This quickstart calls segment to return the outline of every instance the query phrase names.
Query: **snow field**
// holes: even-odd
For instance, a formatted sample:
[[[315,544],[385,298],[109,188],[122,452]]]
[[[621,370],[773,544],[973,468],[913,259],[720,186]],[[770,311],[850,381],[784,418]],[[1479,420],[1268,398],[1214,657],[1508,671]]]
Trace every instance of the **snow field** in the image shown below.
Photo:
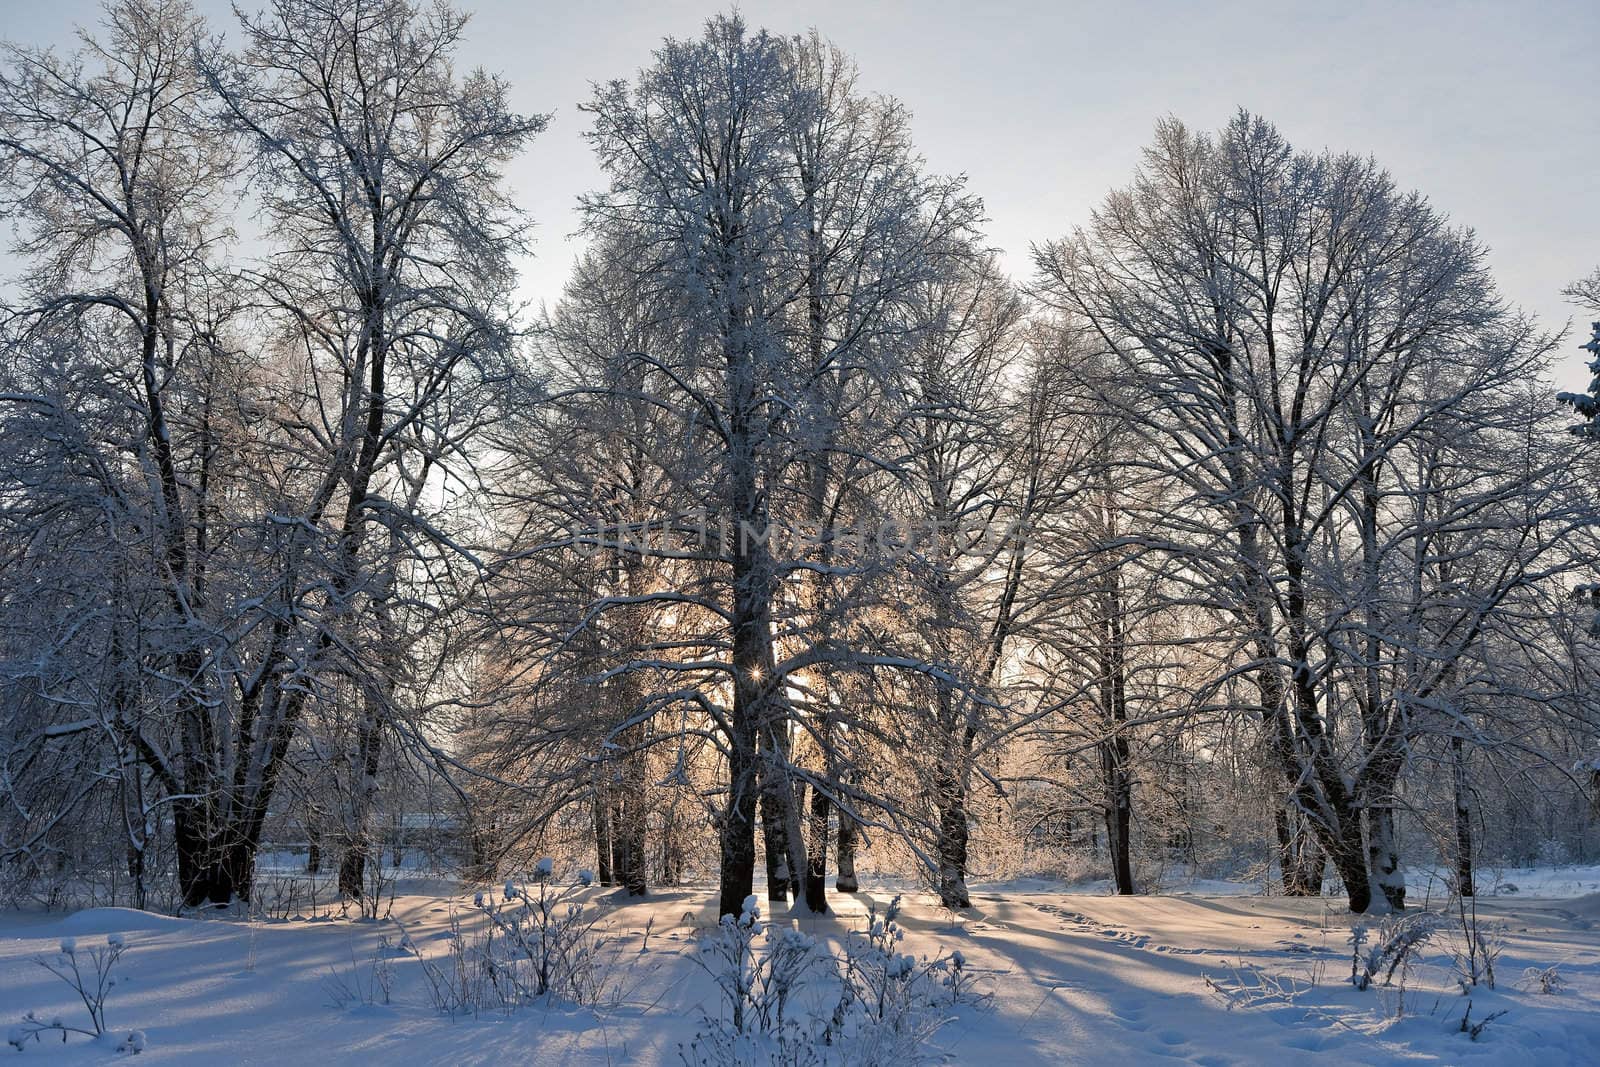
[[[1296,1062],[1310,1052],[1352,1063],[1594,1063],[1600,1053],[1600,896],[1484,898],[1478,921],[1503,933],[1496,988],[1471,990],[1472,1022],[1504,1010],[1474,1041],[1459,1029],[1466,1003],[1449,965],[1450,917],[1407,974],[1406,987],[1358,991],[1349,984],[1351,917],[1333,901],[1222,895],[1117,897],[1009,888],[977,892],[972,912],[952,916],[928,897],[908,896],[900,918],[906,952],[923,958],[958,950],[989,1002],[956,1005],[930,1051],[959,1063],[1005,1064],[1188,1063],[1208,1065]],[[694,944],[715,922],[708,890],[661,892],[642,902],[618,903],[613,892],[592,887],[581,892],[610,938],[607,998],[593,1007],[535,1004],[508,1015],[495,1011],[451,1019],[432,1008],[416,956],[398,947],[404,937],[430,959],[445,954],[452,913],[468,928],[478,920],[469,897],[420,894],[398,897],[392,920],[257,922],[169,918],[123,909],[95,909],[64,917],[12,914],[0,918],[0,1001],[8,1027],[26,1011],[79,1024],[84,1010],[72,990],[34,963],[72,937],[80,952],[117,934],[128,943],[107,1008],[110,1039],[30,1042],[24,1054],[63,1064],[105,1062],[127,1029],[144,1031],[148,1063],[271,1063],[308,1053],[320,1064],[536,1061],[579,1064],[676,1064],[703,1017],[721,1011],[713,980],[690,959]],[[848,933],[865,928],[869,903],[885,908],[887,893],[832,894],[835,916],[773,916],[838,950]],[[1544,995],[1528,973],[1556,966],[1559,991]],[[374,958],[385,958],[390,972],[388,1004],[371,978]],[[369,990],[371,1001],[337,996],[338,989]],[[800,992],[819,1004],[830,994],[819,987]]]

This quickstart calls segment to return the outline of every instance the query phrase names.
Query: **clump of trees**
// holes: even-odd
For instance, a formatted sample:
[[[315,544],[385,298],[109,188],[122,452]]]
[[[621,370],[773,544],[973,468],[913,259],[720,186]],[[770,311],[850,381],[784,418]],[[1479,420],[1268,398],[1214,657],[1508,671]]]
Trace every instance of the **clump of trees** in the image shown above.
[[[180,898],[189,906],[247,896],[264,822],[308,756],[332,764],[344,890],[361,894],[381,741],[387,734],[427,741],[419,715],[452,693],[410,649],[449,643],[431,635],[473,573],[454,536],[470,519],[453,497],[476,476],[468,441],[492,410],[513,348],[507,301],[522,224],[496,176],[544,122],[509,110],[503,84],[486,76],[456,77],[448,62],[465,20],[451,10],[396,3],[281,3],[258,19],[242,19],[239,52],[215,48],[185,2],[140,0],[109,5],[104,33],[74,58],[9,46],[0,80],[0,190],[31,270],[5,325],[4,678],[8,717],[7,864],[39,865],[94,791],[115,788],[134,876],[152,837],[171,834]],[[258,261],[235,259],[227,219],[241,187],[251,192],[267,247]],[[31,787],[42,757],[79,794],[41,805]]]
[[[1004,275],[965,181],[928,172],[899,102],[861,89],[853,62],[815,33],[785,38],[718,16],[695,39],[667,40],[635,78],[598,84],[585,110],[607,187],[581,201],[587,245],[558,304],[528,322],[510,303],[525,224],[499,174],[545,125],[510,108],[502,80],[452,65],[465,17],[441,4],[279,0],[225,50],[182,0],[116,0],[73,59],[8,45],[0,75],[0,190],[28,268],[0,331],[0,856],[13,892],[94,884],[193,907],[251,896],[258,852],[275,826],[334,852],[340,893],[372,906],[385,812],[410,795],[456,826],[469,875],[483,877],[520,848],[594,854],[599,881],[635,893],[716,872],[722,913],[740,915],[764,860],[768,897],[816,912],[857,886],[860,853],[911,863],[948,907],[969,906],[968,876],[1010,851],[1089,850],[1126,894],[1151,856],[1195,864],[1204,849],[1271,865],[1284,893],[1321,893],[1330,865],[1355,911],[1405,906],[1405,857],[1440,857],[1463,895],[1518,804],[1587,810],[1575,761],[1592,758],[1599,724],[1580,589],[1596,559],[1588,457],[1542,382],[1558,340],[1503,301],[1478,241],[1364,157],[1297,150],[1265,119],[1243,113],[1214,135],[1163,121],[1134,178],[1068,237],[1039,243],[1024,286]],[[261,232],[245,243],[228,223],[248,216]]]

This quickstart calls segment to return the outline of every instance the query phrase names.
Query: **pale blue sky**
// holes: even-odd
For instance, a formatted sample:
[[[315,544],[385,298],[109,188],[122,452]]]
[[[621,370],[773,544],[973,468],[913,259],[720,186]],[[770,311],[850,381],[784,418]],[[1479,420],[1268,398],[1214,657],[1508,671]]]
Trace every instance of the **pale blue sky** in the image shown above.
[[[1572,317],[1575,327],[1563,350],[1561,385],[1586,385],[1575,346],[1588,320],[1558,295],[1561,287],[1600,266],[1600,105],[1595,93],[1600,6],[1592,0],[1538,2],[1212,2],[897,2],[838,0],[782,4],[752,1],[739,5],[749,22],[786,34],[814,26],[858,59],[865,87],[900,97],[913,110],[916,141],[935,170],[966,173],[987,203],[991,236],[1014,273],[1026,273],[1028,244],[1070,231],[1110,187],[1126,182],[1156,119],[1169,112],[1196,126],[1215,128],[1242,105],[1269,117],[1296,145],[1371,152],[1406,186],[1420,189],[1457,221],[1473,226],[1492,249],[1492,264],[1506,294],[1553,327]],[[556,296],[577,247],[574,198],[602,181],[582,139],[585,118],[575,110],[592,80],[631,76],[664,35],[691,36],[718,6],[709,0],[569,3],[457,0],[474,14],[463,62],[504,73],[523,110],[554,112],[551,128],[512,169],[511,181],[540,226],[536,258],[525,265],[525,293],[534,300]],[[72,25],[96,18],[97,0],[0,0],[0,35],[28,44],[68,44]],[[230,19],[226,0],[196,0],[224,31]]]

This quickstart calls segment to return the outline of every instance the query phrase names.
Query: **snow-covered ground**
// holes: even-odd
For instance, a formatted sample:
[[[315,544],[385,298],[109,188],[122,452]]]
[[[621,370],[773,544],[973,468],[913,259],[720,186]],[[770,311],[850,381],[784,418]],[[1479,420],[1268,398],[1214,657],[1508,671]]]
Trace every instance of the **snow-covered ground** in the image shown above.
[[[1459,1029],[1467,1001],[1452,977],[1448,925],[1407,975],[1404,1002],[1395,988],[1356,991],[1349,983],[1351,918],[1335,900],[1287,900],[1207,885],[1183,894],[1119,898],[1025,882],[977,889],[972,912],[954,918],[921,896],[906,898],[904,949],[923,956],[959,949],[990,1002],[960,1004],[934,1040],[951,1061],[989,1065],[1041,1063],[1286,1063],[1316,1052],[1350,1063],[1596,1063],[1600,1052],[1600,868],[1496,873],[1518,891],[1480,900],[1479,921],[1504,932],[1495,990],[1472,990],[1472,1022],[1504,1010],[1475,1041]],[[128,944],[106,1012],[115,1037],[143,1030],[149,1063],[275,1063],[291,1057],[317,1063],[675,1063],[703,1014],[719,1014],[713,981],[690,960],[693,945],[714,920],[709,891],[671,891],[620,906],[598,888],[582,891],[619,950],[608,966],[615,993],[603,1008],[533,1007],[452,1020],[434,1010],[416,956],[394,953],[389,1003],[345,1002],[334,990],[371,982],[371,964],[381,938],[398,945],[403,930],[430,959],[443,954],[452,914],[473,917],[470,898],[422,893],[398,896],[392,922],[173,919],[124,909],[94,909],[67,916],[11,913],[0,917],[0,1024],[19,1022],[24,1010],[79,1026],[87,1017],[74,992],[33,961],[57,956],[63,938],[74,938],[79,954],[119,933]],[[887,904],[887,893],[831,896],[839,913],[826,919],[781,919],[833,944],[866,922],[866,906]],[[114,1043],[48,1037],[22,1054],[64,1064],[115,1060]],[[1561,979],[1559,991],[1545,995],[1525,972],[1555,966]]]

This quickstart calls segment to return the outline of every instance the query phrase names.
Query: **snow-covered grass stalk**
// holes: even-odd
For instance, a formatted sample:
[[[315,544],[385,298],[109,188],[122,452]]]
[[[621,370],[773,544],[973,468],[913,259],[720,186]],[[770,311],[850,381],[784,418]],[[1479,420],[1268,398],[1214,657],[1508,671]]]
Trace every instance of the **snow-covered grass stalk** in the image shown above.
[[[1508,1014],[1508,1009],[1503,1009],[1492,1012],[1475,1023],[1471,1021],[1472,1001],[1468,999],[1459,1027],[1459,1032],[1467,1033],[1472,1041],[1477,1041],[1487,1027],[1496,1020]]]
[[[118,982],[111,972],[127,950],[126,940],[121,933],[113,933],[107,936],[106,945],[80,948],[74,938],[62,938],[56,958],[37,957],[35,962],[58,977],[78,994],[89,1015],[89,1027],[68,1025],[59,1017],[40,1019],[31,1011],[25,1014],[21,1023],[8,1031],[7,1041],[20,1051],[28,1039],[40,1042],[44,1033],[58,1033],[64,1043],[71,1032],[97,1039],[106,1033],[105,1006],[110,992]],[[136,1053],[143,1050],[145,1042],[142,1032],[132,1031],[121,1044],[118,1050]]]
[[[322,889],[329,889],[330,899],[335,895],[327,878],[311,874],[297,875],[267,868],[260,870],[252,894],[253,909],[265,919],[294,920],[319,916],[329,902],[320,898]]]
[[[453,1017],[459,1014],[475,1014],[483,1002],[482,983],[483,969],[476,965],[478,954],[462,927],[459,915],[452,913],[449,933],[446,938],[447,951],[443,961],[431,960],[419,953],[419,966],[428,984],[430,996],[436,1010]]]
[[[264,921],[264,907],[253,900],[249,906],[249,910],[246,939],[246,949],[245,972],[253,974],[256,970],[259,938]]]
[[[379,1003],[389,1005],[393,982],[391,956],[393,952],[387,937],[380,938],[365,966],[357,959],[353,934],[350,943],[350,963],[347,973],[331,968],[323,984],[333,1007],[341,1009],[353,1003],[373,1006]]]

